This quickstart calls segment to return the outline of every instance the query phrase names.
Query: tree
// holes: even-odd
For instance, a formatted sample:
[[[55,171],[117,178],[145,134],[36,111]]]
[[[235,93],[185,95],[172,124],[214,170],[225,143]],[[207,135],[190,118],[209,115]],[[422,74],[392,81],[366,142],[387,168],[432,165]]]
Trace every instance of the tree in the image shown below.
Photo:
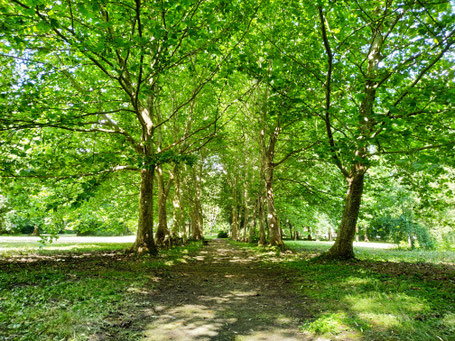
[[[450,109],[450,90],[444,89],[453,84],[446,71],[449,60],[446,56],[453,50],[454,38],[454,16],[449,2],[435,4],[423,1],[394,1],[360,2],[345,1],[320,6],[316,9],[319,20],[320,35],[326,61],[325,71],[326,78],[323,84],[325,91],[325,103],[321,117],[326,127],[329,154],[346,181],[347,189],[344,209],[336,241],[327,256],[337,258],[354,258],[353,242],[364,184],[365,174],[374,163],[375,156],[396,153],[406,154],[433,148],[451,148],[453,141],[445,127],[453,118],[454,111]],[[344,27],[351,27],[350,32]]]
[[[188,105],[202,92],[207,84],[213,80],[223,63],[242,39],[254,16],[254,9],[247,4],[195,1],[181,3],[129,1],[114,2],[94,1],[88,3],[80,2],[16,1],[1,4],[3,36],[2,41],[2,60],[9,68],[2,68],[9,82],[3,86],[2,110],[4,114],[0,121],[0,130],[17,132],[28,129],[43,131],[70,131],[76,146],[89,142],[99,144],[105,151],[113,140],[117,151],[103,159],[105,164],[93,163],[89,175],[122,170],[139,171],[141,176],[139,218],[136,242],[133,247],[134,251],[157,253],[153,232],[153,213],[154,179],[156,167],[169,161],[179,161],[181,156],[175,147],[196,136],[200,139],[205,130],[215,126],[219,116],[213,112],[210,120],[201,120],[189,131],[183,132],[169,145],[160,145],[157,134],[174,121],[180,119]],[[184,75],[190,69],[192,78],[182,92],[175,97],[168,89],[172,88],[173,81]],[[73,145],[71,158],[89,152]],[[69,174],[63,175],[76,178],[81,175],[65,169]],[[43,168],[34,176],[43,176]],[[197,58],[197,69],[192,68]],[[51,176],[60,176],[52,172]]]

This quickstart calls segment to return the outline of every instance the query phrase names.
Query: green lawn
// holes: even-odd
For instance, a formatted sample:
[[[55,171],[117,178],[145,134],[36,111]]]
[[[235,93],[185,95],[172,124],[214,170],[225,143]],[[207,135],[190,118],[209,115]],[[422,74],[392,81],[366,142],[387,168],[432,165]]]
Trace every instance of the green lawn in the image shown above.
[[[455,264],[455,251],[440,251],[416,249],[414,250],[401,250],[394,244],[369,242],[371,243],[361,242],[359,243],[354,243],[355,254],[358,259],[365,260],[370,260],[396,262],[410,262],[414,263],[419,262],[427,262],[435,264],[443,263],[448,264]],[[318,254],[329,249],[334,242],[312,241],[285,241],[285,244],[292,250],[296,252],[304,251],[310,253],[316,253]]]

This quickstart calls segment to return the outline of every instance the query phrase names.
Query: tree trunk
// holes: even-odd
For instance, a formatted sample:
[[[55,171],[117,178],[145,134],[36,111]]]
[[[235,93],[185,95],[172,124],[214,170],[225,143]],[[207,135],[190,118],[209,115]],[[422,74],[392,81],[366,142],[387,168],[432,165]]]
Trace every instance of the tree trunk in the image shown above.
[[[231,239],[235,241],[238,241],[239,235],[238,237],[239,230],[238,215],[237,198],[237,194],[235,188],[236,187],[233,187],[232,194],[233,199],[232,214],[231,234]]]
[[[274,196],[272,183],[273,179],[273,166],[270,161],[265,172],[266,174],[266,189],[267,211],[267,220],[269,228],[270,245],[275,246],[280,246],[280,247],[284,245],[282,239],[281,230],[276,214],[274,203]]]
[[[326,255],[331,258],[346,259],[354,258],[353,243],[360,206],[363,189],[364,179],[364,171],[356,172],[347,179],[348,185],[345,201],[345,205],[340,227],[338,231],[336,241]]]
[[[259,200],[257,199],[254,204],[254,207],[251,221],[249,225],[248,238],[247,242],[249,243],[253,243],[253,241],[256,231],[256,223],[257,225],[256,216],[257,218]]]
[[[167,200],[166,191],[164,183],[164,178],[162,168],[163,167],[159,166],[157,168],[158,198],[158,225],[156,235],[156,241],[157,245],[161,246],[165,246],[166,243],[170,241],[169,235],[169,231],[167,225],[167,213],[166,204]]]
[[[232,211],[232,215],[231,234],[231,239],[235,241],[239,240],[238,239],[238,219],[237,208],[237,204],[235,201],[233,204]]]
[[[248,197],[248,192],[246,187],[244,190],[244,200],[243,205],[244,203],[243,218],[243,241],[246,242],[247,242],[247,234],[249,219]]]
[[[192,175],[193,185],[195,188],[195,193],[192,214],[192,227],[193,231],[192,236],[194,240],[199,240],[203,239],[203,223],[202,210],[200,202],[201,192],[200,186],[200,182],[196,175],[196,166],[192,166]]]
[[[32,235],[35,236],[40,236],[40,234],[38,226],[34,226],[34,229]]]
[[[258,201],[258,208],[259,228],[259,240],[258,245],[262,245],[260,246],[266,245],[267,240],[266,239],[265,225],[264,216],[264,201],[262,195],[260,195]]]
[[[147,170],[145,169],[141,171],[140,201],[140,208],[138,226],[136,240],[132,247],[132,251],[140,253],[148,252],[153,255],[157,255],[158,251],[153,236],[153,188],[154,168]]]
[[[177,165],[174,169],[173,175],[175,180],[175,190],[173,199],[172,204],[173,202],[173,219],[172,234],[172,238],[176,238],[180,237],[180,233],[185,234],[184,220],[183,217],[182,196],[182,192],[179,168],[178,170]]]

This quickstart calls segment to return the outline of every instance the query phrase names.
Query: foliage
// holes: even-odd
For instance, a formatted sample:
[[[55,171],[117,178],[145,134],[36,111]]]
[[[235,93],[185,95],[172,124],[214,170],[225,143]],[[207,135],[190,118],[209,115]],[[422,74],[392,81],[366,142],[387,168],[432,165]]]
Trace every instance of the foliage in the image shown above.
[[[384,216],[373,220],[367,229],[367,233],[372,241],[373,240],[378,237],[384,240],[392,241],[395,243],[406,242],[410,241],[410,247],[415,248],[414,239],[416,238],[420,246],[425,249],[433,249],[435,246],[431,236],[426,228],[417,223],[413,222],[410,218],[404,215],[400,215],[399,217]]]
[[[89,4],[71,1],[0,1],[0,156],[0,231],[29,232],[32,225],[54,234],[70,229],[79,233],[114,234],[138,231],[139,221],[148,221],[149,233],[156,221],[156,199],[152,210],[145,210],[137,199],[145,187],[151,197],[158,196],[157,179],[141,180],[140,172],[160,169],[167,184],[166,208],[169,222],[181,236],[194,219],[195,205],[209,232],[216,224],[252,231],[239,237],[255,241],[263,217],[259,216],[258,202],[271,192],[274,200],[265,210],[272,210],[284,233],[326,239],[334,235],[343,217],[347,180],[365,173],[361,207],[355,209],[359,237],[397,241],[416,240],[419,247],[452,249],[455,244],[454,177],[454,94],[453,59],[455,18],[451,1],[339,1],[295,2],[259,1],[109,2],[96,0]],[[202,167],[193,179],[190,169],[195,163]],[[271,187],[265,191],[266,169]],[[153,215],[144,220],[141,214],[146,211]],[[176,190],[177,173],[182,186]]]
[[[228,238],[229,236],[227,232],[225,231],[219,231],[217,235],[217,238]]]

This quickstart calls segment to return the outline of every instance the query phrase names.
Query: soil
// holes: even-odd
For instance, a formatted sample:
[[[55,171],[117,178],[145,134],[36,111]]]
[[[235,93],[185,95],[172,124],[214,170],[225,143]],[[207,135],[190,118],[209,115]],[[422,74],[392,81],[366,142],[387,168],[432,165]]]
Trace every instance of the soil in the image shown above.
[[[145,340],[305,340],[309,338],[299,332],[299,326],[310,317],[307,310],[308,301],[296,294],[292,287],[289,273],[273,265],[261,263],[260,259],[247,249],[235,247],[222,240],[213,240],[196,254],[187,256],[183,263],[178,263],[167,270],[157,274],[156,284],[151,292],[143,295],[134,313],[127,317],[123,313],[113,313],[108,320],[123,322],[115,324],[110,323],[105,334],[98,335],[97,340],[121,340],[124,336],[120,329],[141,330]]]

